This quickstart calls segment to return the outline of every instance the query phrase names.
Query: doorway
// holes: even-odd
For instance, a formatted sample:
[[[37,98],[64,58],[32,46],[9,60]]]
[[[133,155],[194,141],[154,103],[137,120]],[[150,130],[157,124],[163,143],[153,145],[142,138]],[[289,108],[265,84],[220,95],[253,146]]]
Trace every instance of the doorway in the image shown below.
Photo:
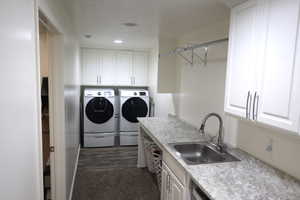
[[[38,43],[39,45],[40,78],[41,100],[41,112],[42,136],[42,156],[43,178],[43,182],[44,200],[55,200],[55,185],[54,154],[54,134],[53,121],[54,117],[53,112],[53,105],[54,99],[52,91],[53,87],[53,73],[52,67],[53,59],[53,55],[51,52],[51,45],[53,34],[52,30],[48,24],[46,19],[43,17],[42,13],[39,13],[39,23],[38,27],[39,39]]]

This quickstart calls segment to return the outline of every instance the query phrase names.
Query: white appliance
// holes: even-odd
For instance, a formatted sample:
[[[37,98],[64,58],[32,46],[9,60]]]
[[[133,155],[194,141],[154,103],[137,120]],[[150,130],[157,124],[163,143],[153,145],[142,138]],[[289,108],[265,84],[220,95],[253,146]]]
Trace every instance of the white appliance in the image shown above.
[[[101,89],[89,88],[84,90],[84,114],[83,131],[84,129],[83,146],[86,147],[99,147],[114,146],[115,144],[116,129],[115,106],[115,93],[113,89]]]
[[[149,94],[147,90],[139,89],[121,89],[119,90],[120,100],[120,124],[119,128],[120,132],[120,144],[121,146],[128,145],[137,145],[138,126],[138,122],[137,117],[147,117],[149,114]]]

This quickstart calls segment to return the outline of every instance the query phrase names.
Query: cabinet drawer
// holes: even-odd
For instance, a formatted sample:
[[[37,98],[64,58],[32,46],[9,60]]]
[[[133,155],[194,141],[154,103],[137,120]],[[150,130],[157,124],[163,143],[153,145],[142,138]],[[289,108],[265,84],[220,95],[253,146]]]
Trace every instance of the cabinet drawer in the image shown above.
[[[181,183],[182,185],[186,185],[186,174],[184,170],[179,164],[168,152],[164,151],[163,152],[163,161],[174,174]]]

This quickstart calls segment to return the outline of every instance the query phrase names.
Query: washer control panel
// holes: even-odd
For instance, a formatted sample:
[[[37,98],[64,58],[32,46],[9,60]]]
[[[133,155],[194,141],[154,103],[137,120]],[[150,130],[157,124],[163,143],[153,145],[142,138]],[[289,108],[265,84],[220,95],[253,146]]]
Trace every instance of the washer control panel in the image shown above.
[[[91,96],[94,97],[108,97],[115,96],[115,94],[114,90],[106,89],[107,90],[102,89],[104,90],[94,89],[86,89],[84,92],[84,96],[87,97]]]
[[[143,96],[149,96],[149,94],[147,90],[125,90],[121,89],[123,90],[119,90],[119,95],[125,97],[129,97],[138,96],[136,97]]]

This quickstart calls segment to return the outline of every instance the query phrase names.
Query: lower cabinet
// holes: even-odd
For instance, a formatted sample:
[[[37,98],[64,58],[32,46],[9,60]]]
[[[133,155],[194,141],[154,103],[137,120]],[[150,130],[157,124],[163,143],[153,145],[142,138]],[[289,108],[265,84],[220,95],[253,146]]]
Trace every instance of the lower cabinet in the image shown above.
[[[162,177],[161,196],[161,200],[185,200],[185,188],[182,183],[178,180],[175,174],[169,169],[167,165],[163,162],[162,169]]]

